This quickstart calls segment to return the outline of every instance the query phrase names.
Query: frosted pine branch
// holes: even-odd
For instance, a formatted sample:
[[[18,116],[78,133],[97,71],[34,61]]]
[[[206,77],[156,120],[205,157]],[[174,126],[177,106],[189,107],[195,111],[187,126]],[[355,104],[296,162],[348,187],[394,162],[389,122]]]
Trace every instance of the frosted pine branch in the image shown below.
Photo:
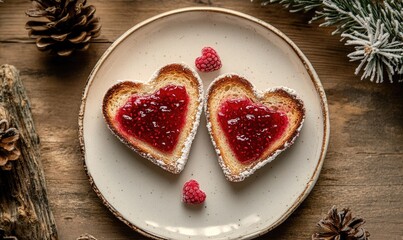
[[[394,78],[401,82],[403,73],[403,0],[386,0],[382,1],[368,0],[269,0],[261,3],[265,5],[277,2],[287,8],[292,12],[315,10],[315,15],[310,22],[321,19],[322,21],[321,26],[333,26],[337,27],[333,34],[340,34],[346,45],[354,45],[355,51],[347,55],[351,61],[361,61],[356,69],[355,74],[363,73],[361,79],[369,78],[370,81],[374,81],[378,83],[383,82],[385,77],[392,83]]]
[[[263,1],[262,4],[265,5],[269,4],[270,3],[279,3],[283,5],[284,7],[289,8],[290,8],[290,12],[297,12],[302,11],[306,12],[311,10],[322,6],[322,4],[323,0],[269,0],[267,1]]]
[[[352,34],[344,33],[340,36],[350,39],[346,41],[346,45],[354,45],[356,51],[347,56],[353,61],[361,60],[361,64],[357,68],[355,73],[358,74],[365,64],[364,73],[361,78],[370,77],[370,81],[383,82],[383,74],[378,73],[386,73],[389,79],[392,79],[393,75],[398,73],[398,68],[393,68],[402,63],[403,51],[403,42],[395,41],[389,41],[389,33],[385,32],[385,25],[379,20],[377,21],[375,31],[370,25],[370,20],[368,19],[364,23],[366,28],[367,36],[364,36],[355,30]]]

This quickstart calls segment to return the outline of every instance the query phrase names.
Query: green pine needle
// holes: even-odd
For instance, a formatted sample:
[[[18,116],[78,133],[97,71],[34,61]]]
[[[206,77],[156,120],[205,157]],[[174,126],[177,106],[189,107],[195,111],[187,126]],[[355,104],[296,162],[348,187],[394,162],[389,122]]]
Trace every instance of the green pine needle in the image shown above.
[[[383,82],[385,77],[392,83],[395,78],[399,82],[403,82],[403,0],[301,0],[270,0],[261,2],[264,6],[270,3],[278,3],[291,10],[290,12],[301,12],[315,11],[315,15],[311,21],[322,20],[321,26],[333,26],[337,27],[333,34],[340,34],[345,41],[345,44],[354,46],[355,51],[347,55],[351,61],[361,61],[354,74],[362,73],[362,79],[370,78],[369,79],[378,83]]]

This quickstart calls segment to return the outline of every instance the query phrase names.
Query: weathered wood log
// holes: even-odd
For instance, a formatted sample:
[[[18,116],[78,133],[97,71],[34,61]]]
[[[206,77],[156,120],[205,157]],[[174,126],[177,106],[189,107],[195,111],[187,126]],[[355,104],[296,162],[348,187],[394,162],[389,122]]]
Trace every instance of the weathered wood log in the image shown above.
[[[28,99],[16,68],[9,65],[2,65],[0,68],[0,78],[1,82],[0,97],[0,118],[9,120],[10,125],[18,129],[20,134],[20,138],[17,144],[20,150],[21,154],[20,158],[12,163],[12,169],[8,171],[0,170],[0,228],[5,232],[5,236],[14,236],[21,240],[44,240],[57,239],[57,235],[56,224],[48,202],[45,179],[40,159],[40,141],[35,129],[30,108],[30,103]]]

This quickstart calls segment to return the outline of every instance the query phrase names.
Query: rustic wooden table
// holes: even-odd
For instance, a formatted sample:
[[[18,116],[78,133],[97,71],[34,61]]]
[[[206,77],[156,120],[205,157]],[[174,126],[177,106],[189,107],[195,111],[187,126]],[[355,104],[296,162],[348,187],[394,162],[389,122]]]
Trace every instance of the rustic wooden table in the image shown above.
[[[343,45],[339,36],[331,36],[331,28],[319,28],[317,24],[307,24],[310,15],[292,14],[278,5],[260,6],[259,1],[237,0],[213,0],[213,6],[237,10],[266,21],[283,32],[297,44],[314,66],[324,86],[329,103],[331,132],[329,148],[319,179],[310,195],[284,223],[258,239],[310,239],[317,223],[333,205],[352,208],[355,214],[367,220],[365,227],[371,234],[371,239],[403,239],[403,86],[399,84],[375,84],[353,75],[357,63],[350,63],[346,56],[352,49]],[[86,52],[79,52],[68,58],[56,58],[37,50],[33,41],[28,38],[24,25],[29,20],[24,11],[30,7],[30,0],[5,0],[0,6],[0,64],[12,64],[18,68],[32,104],[32,111],[41,142],[42,161],[46,176],[50,204],[56,219],[60,239],[72,240],[84,233],[89,233],[100,239],[144,239],[141,235],[132,230],[112,215],[92,190],[84,170],[78,142],[78,115],[82,94],[87,78],[98,59],[117,37],[137,23],[162,12],[184,7],[206,5],[189,0],[155,0],[143,1],[139,0],[89,1],[89,4],[95,5],[103,26],[101,35]]]

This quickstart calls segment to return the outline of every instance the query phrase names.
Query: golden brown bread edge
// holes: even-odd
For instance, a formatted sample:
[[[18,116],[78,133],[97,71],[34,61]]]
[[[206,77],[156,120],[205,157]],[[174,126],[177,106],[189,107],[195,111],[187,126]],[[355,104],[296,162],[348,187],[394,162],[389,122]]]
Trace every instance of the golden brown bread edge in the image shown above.
[[[198,74],[191,68],[184,64],[175,63],[164,66],[156,71],[147,83],[140,82],[126,81],[118,83],[109,88],[103,99],[102,110],[104,118],[108,127],[117,138],[123,143],[141,156],[149,160],[163,169],[172,173],[177,174],[181,172],[184,168],[190,151],[190,147],[195,136],[200,120],[203,104],[203,88],[201,80]],[[185,125],[179,137],[178,143],[171,154],[162,152],[143,141],[137,139],[122,132],[117,129],[117,124],[114,120],[118,109],[125,104],[130,97],[134,94],[148,95],[165,86],[172,84],[185,86],[189,97],[189,103]]]
[[[227,179],[233,182],[239,182],[250,176],[257,170],[273,160],[279,154],[292,145],[299,134],[303,124],[305,116],[305,109],[302,100],[296,95],[294,90],[284,87],[275,87],[264,92],[260,92],[246,79],[236,74],[228,74],[217,77],[210,85],[207,91],[205,105],[205,109],[207,121],[207,126],[210,136],[218,157],[218,161]],[[246,164],[241,163],[237,160],[229,146],[226,142],[226,138],[217,121],[217,111],[220,104],[224,99],[233,98],[238,98],[241,97],[246,97],[255,102],[259,102],[270,108],[276,108],[287,113],[290,123],[286,130],[286,134],[274,143],[263,153],[261,158],[254,162]]]

